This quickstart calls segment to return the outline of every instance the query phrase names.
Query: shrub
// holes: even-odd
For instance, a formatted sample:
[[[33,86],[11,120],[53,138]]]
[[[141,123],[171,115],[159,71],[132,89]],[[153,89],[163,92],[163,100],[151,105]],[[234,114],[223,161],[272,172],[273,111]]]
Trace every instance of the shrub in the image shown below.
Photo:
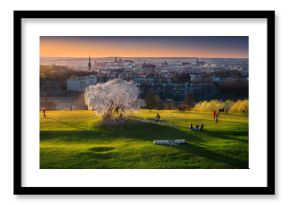
[[[221,101],[216,100],[212,100],[210,101],[206,101],[200,102],[195,105],[194,110],[198,111],[207,112],[216,110],[220,110],[219,109],[224,107],[224,103]]]
[[[249,109],[248,107],[249,105],[248,100],[240,100],[236,101],[232,106],[231,105],[230,112],[239,112],[248,113]]]
[[[220,111],[218,110],[224,108],[225,113],[229,112],[236,113],[248,113],[248,100],[239,100],[235,102],[228,100],[224,101],[224,102],[216,100],[213,100],[209,101],[204,101],[197,103],[193,109],[193,110],[198,111],[205,112]]]

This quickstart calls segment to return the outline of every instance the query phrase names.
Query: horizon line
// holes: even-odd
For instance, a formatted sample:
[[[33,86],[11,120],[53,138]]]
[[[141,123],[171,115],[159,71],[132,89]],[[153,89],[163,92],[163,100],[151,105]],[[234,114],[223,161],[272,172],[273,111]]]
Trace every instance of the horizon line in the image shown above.
[[[83,57],[79,57],[61,56],[40,56],[40,58],[90,58],[88,57],[93,58],[204,58],[204,59],[208,58],[212,59],[216,58],[225,59],[247,59],[250,57],[201,57],[193,56],[195,57],[183,56],[168,56],[164,57],[160,56],[155,57],[153,56],[132,56],[128,57],[124,56],[101,56],[95,57],[91,56]]]

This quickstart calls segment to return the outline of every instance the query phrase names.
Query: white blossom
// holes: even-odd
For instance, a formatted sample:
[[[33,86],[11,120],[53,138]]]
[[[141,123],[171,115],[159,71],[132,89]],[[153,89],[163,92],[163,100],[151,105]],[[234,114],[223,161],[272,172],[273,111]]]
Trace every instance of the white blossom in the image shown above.
[[[89,110],[95,110],[99,114],[106,114],[111,113],[115,110],[119,110],[124,112],[127,111],[131,111],[138,110],[140,107],[138,98],[139,90],[135,83],[131,81],[126,81],[119,79],[115,79],[101,84],[91,85],[86,88],[84,96],[85,102]]]

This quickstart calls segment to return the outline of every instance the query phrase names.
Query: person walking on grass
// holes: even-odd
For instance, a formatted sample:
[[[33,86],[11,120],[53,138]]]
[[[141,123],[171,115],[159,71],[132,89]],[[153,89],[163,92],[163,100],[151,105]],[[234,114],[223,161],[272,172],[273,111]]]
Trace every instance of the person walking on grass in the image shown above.
[[[46,118],[46,111],[44,107],[42,111],[43,111],[43,118]]]
[[[214,110],[213,115],[214,120],[216,120],[216,116],[217,114],[216,110]]]
[[[218,123],[219,119],[219,113],[216,113],[215,118],[216,123]]]

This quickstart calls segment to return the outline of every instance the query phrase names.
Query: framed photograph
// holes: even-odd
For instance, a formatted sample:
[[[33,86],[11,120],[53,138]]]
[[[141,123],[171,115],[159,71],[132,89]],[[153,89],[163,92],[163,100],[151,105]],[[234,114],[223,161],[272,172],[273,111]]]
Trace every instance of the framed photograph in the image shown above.
[[[14,11],[14,194],[275,194],[275,96],[274,92],[275,58],[275,11]]]

